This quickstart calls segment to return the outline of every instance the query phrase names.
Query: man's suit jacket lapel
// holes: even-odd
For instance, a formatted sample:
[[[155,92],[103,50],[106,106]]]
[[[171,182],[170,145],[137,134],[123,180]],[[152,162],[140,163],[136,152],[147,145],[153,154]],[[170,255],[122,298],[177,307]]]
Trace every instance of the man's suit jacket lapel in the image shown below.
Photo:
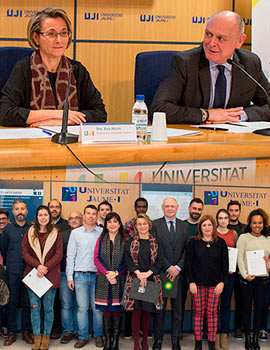
[[[227,108],[229,108],[232,106],[242,106],[241,95],[242,93],[243,95],[243,90],[246,91],[250,85],[251,81],[245,74],[240,71],[237,67],[233,65],[232,68],[232,75],[231,88],[230,97],[228,101]],[[233,56],[233,60],[237,63],[245,70],[244,66],[239,63],[239,58],[236,52],[235,52]]]
[[[211,78],[209,68],[209,63],[205,56],[203,48],[201,47],[200,61],[199,66],[199,70],[198,75],[199,73],[199,79],[200,89],[202,97],[202,108],[208,108],[209,104],[210,96],[210,82]]]

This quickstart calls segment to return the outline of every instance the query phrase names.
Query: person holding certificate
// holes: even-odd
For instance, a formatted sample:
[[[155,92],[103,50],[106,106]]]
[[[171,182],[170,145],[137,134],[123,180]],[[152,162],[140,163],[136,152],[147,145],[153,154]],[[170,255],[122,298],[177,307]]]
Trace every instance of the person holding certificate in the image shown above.
[[[240,275],[240,292],[242,303],[242,316],[245,335],[245,348],[248,350],[259,350],[258,336],[263,315],[264,307],[266,286],[268,282],[268,275],[270,248],[270,240],[268,228],[269,224],[269,218],[263,209],[258,208],[250,212],[246,229],[247,233],[240,236],[237,242],[238,254],[238,264]],[[254,311],[253,328],[253,340],[251,340],[251,312],[253,303],[254,301],[253,313]],[[250,265],[252,259],[252,266],[254,271],[250,271],[251,266]]]
[[[186,253],[186,263],[185,263],[188,282],[190,291],[192,295],[193,305],[193,320],[195,339],[195,350],[202,350],[203,322],[205,312],[207,316],[208,338],[208,346],[209,350],[214,350],[215,346],[218,317],[218,306],[220,294],[222,293],[228,273],[228,252],[226,244],[224,240],[217,236],[216,227],[216,223],[213,217],[209,215],[204,215],[199,222],[196,236],[191,238],[187,246]]]
[[[53,308],[56,289],[60,287],[60,262],[62,258],[63,252],[62,234],[58,230],[52,223],[52,219],[48,206],[40,205],[37,209],[34,224],[30,227],[28,231],[24,236],[22,243],[22,254],[26,264],[24,275],[25,277],[34,267],[38,271],[37,276],[40,278],[44,276],[52,283],[52,287],[40,298],[30,289],[28,289],[28,293],[31,307],[31,318],[34,337],[34,344],[32,348],[34,350],[47,350],[49,346],[50,335],[53,323],[53,317],[54,313]],[[43,310],[44,316],[43,329],[43,335],[41,338],[41,310],[42,300],[43,302]]]
[[[104,222],[104,227],[100,237],[97,241],[94,253],[94,262],[98,270],[96,286],[95,300],[96,308],[103,311],[103,317],[105,340],[104,350],[118,350],[119,346],[119,339],[121,328],[121,321],[123,308],[121,304],[123,295],[126,276],[126,264],[124,259],[125,255],[125,240],[124,231],[120,216],[114,212],[109,212],[106,216]]]
[[[228,350],[227,336],[229,332],[229,327],[231,308],[231,300],[234,287],[235,277],[235,273],[230,270],[222,293],[220,297],[221,301],[220,306],[220,316],[221,322],[219,330],[217,334],[216,341],[216,350],[218,350],[220,347],[224,350]],[[217,229],[217,236],[225,240],[227,247],[234,248],[236,247],[236,242],[238,238],[237,232],[233,230],[228,228],[229,222],[229,212],[225,209],[219,209],[216,215]]]
[[[134,299],[130,297],[130,290],[135,277],[140,281],[140,285],[142,288],[146,288],[148,281],[153,281],[154,283],[161,284],[160,275],[159,275],[162,265],[162,255],[156,238],[149,232],[152,227],[152,223],[149,217],[145,214],[139,214],[134,220],[134,225],[136,232],[134,236],[130,238],[126,245],[125,256],[128,271],[126,283],[126,291],[124,299],[126,311],[132,311],[132,330],[134,341],[134,350],[148,350],[148,336],[150,325],[150,319],[151,313],[156,309],[161,309],[163,303],[161,287],[156,305],[150,302]],[[141,319],[142,319],[142,329],[143,333],[142,348],[140,348],[139,340]]]

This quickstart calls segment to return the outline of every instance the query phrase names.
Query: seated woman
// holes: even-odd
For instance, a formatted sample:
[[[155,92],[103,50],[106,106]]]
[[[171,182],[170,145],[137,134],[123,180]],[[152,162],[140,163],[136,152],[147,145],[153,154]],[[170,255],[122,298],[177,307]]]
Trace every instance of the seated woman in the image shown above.
[[[186,253],[186,272],[193,303],[193,320],[195,339],[195,350],[202,350],[202,331],[204,314],[206,313],[207,317],[208,337],[208,346],[209,350],[214,350],[215,346],[218,316],[217,309],[220,295],[223,291],[224,285],[228,272],[228,252],[226,244],[224,240],[217,236],[215,219],[209,215],[204,215],[200,220],[198,226],[197,235],[190,240],[187,246]]]
[[[54,313],[54,301],[56,289],[60,287],[60,262],[62,258],[63,252],[62,234],[58,230],[52,223],[52,218],[48,206],[41,205],[37,208],[34,225],[30,227],[28,231],[24,236],[22,243],[22,254],[26,264],[24,275],[25,276],[34,268],[38,269],[37,276],[40,278],[44,276],[52,283],[52,287],[40,298],[30,289],[28,289],[28,293],[31,307],[31,319],[34,337],[34,344],[32,348],[34,350],[47,350],[49,347],[50,336],[53,323]],[[43,323],[43,335],[41,339],[41,305],[43,305],[44,322]]]
[[[129,239],[126,246],[125,256],[128,272],[126,283],[126,291],[124,301],[126,310],[132,311],[132,330],[134,341],[134,350],[148,350],[148,337],[150,325],[150,320],[151,312],[155,311],[155,309],[161,309],[163,304],[162,293],[161,289],[156,305],[147,301],[135,300],[129,296],[132,283],[135,277],[139,278],[141,287],[145,287],[147,285],[147,281],[152,281],[155,283],[161,283],[160,276],[160,272],[162,265],[163,256],[156,239],[150,232],[152,225],[150,218],[145,214],[139,214],[134,220],[134,225],[136,232],[134,236]],[[142,321],[142,328],[143,334],[142,347],[140,348],[139,340],[141,319]]]
[[[1,107],[1,126],[38,126],[45,125],[54,126],[62,124],[63,107],[68,83],[68,75],[71,70],[71,80],[69,96],[69,104],[68,125],[74,125],[86,122],[106,122],[107,116],[100,92],[95,87],[86,68],[79,62],[65,57],[65,51],[70,45],[72,40],[71,23],[65,11],[58,8],[47,8],[34,14],[28,23],[27,36],[29,44],[34,50],[32,57],[26,57],[16,64],[7,82],[2,90]]]
[[[120,216],[114,212],[107,213],[104,223],[104,227],[100,237],[97,241],[94,254],[94,262],[98,269],[98,275],[97,279],[95,300],[96,308],[103,311],[105,342],[104,350],[119,350],[119,339],[121,328],[121,320],[123,308],[121,304],[123,295],[126,276],[126,268],[124,251],[125,243],[124,231]]]
[[[237,242],[238,254],[238,264],[240,275],[240,289],[242,318],[245,337],[245,349],[250,350],[259,350],[260,348],[258,340],[258,335],[262,320],[264,308],[266,287],[268,283],[270,247],[269,226],[269,217],[263,209],[258,208],[250,212],[248,216],[248,222],[246,228],[246,234],[241,234]],[[247,262],[247,251],[264,250],[264,257],[267,268],[264,274],[258,276],[252,275],[249,272]],[[253,321],[253,327],[251,327],[251,319],[252,305],[254,314]],[[251,340],[251,328],[253,329],[253,340]]]

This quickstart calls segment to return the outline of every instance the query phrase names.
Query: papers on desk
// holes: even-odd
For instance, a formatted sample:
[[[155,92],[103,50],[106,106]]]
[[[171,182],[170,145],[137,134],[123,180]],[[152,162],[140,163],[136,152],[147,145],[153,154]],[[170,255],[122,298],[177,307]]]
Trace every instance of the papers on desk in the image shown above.
[[[260,121],[262,122],[242,122],[236,123],[216,124],[211,124],[193,125],[191,126],[196,127],[202,129],[206,129],[220,131],[226,131],[232,133],[250,133],[256,130],[264,129],[266,128],[270,128],[270,122],[266,122]]]
[[[10,128],[0,129],[0,140],[17,139],[38,139],[51,138],[55,133],[59,133],[61,130],[61,126],[52,127],[50,126],[45,126],[41,128]],[[80,126],[76,126],[68,126],[68,132],[74,134],[79,135]]]
[[[38,272],[36,268],[33,268],[24,278],[22,281],[40,298],[50,289],[53,284],[44,276],[40,278],[37,275]]]
[[[264,258],[264,251],[262,248],[261,250],[257,250],[247,251],[246,253],[248,269],[248,274],[258,276],[267,274],[266,266]]]
[[[237,258],[238,252],[238,248],[228,247],[229,261],[229,270],[227,271],[232,272],[236,272]]]
[[[198,135],[202,134],[202,132],[194,130],[179,129],[173,128],[166,128],[167,132],[167,137],[174,137],[187,136],[191,136]],[[147,132],[150,136],[152,131],[152,126],[148,126],[147,128]]]

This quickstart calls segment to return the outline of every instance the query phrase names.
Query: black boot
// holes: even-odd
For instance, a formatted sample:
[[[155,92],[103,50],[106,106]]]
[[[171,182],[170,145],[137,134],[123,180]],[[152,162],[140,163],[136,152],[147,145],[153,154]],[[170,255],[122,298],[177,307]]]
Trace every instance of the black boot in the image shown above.
[[[211,350],[215,350],[215,341],[208,341],[208,349]]]
[[[253,341],[252,346],[253,350],[260,350],[260,347],[258,339],[258,333],[254,333],[253,336]]]
[[[198,342],[196,339],[195,343],[195,347],[194,350],[202,350],[202,340],[198,340]]]
[[[111,349],[114,350],[118,350],[119,348],[119,338],[121,330],[121,317],[115,316],[113,318],[113,339]]]
[[[155,338],[153,345],[152,350],[161,350],[162,346],[162,340],[156,339]]]
[[[250,350],[254,349],[252,347],[251,337],[250,332],[249,334],[245,334],[245,348],[246,350]]]
[[[104,328],[105,341],[104,348],[102,349],[106,350],[110,350],[112,349],[111,332],[112,321],[112,317],[105,317],[103,318]]]

